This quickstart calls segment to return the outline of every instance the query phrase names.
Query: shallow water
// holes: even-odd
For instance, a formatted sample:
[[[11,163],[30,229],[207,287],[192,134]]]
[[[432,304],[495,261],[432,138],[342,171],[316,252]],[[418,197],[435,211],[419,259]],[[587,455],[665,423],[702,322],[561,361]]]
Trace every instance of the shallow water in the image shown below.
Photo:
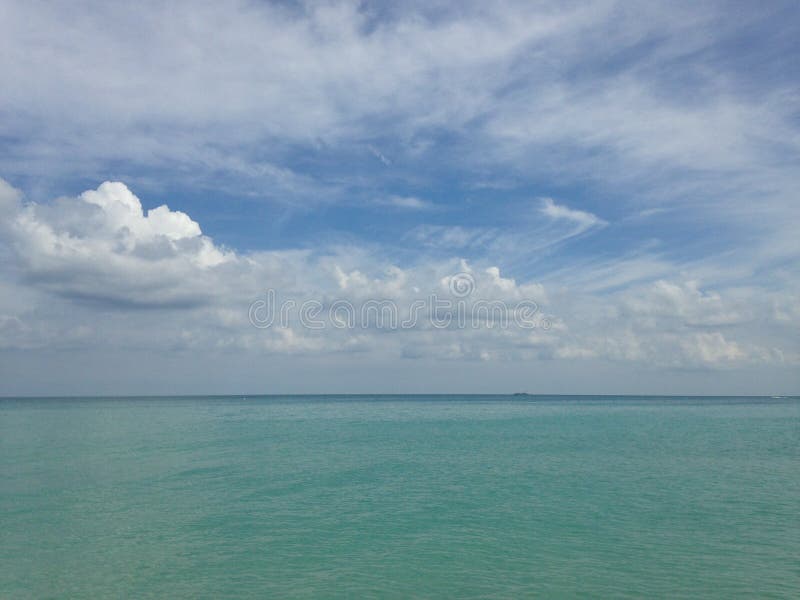
[[[173,598],[260,597],[448,597],[471,598],[570,597],[800,597],[800,399],[448,396],[432,397],[314,397],[63,399],[0,399],[0,597],[169,597]]]

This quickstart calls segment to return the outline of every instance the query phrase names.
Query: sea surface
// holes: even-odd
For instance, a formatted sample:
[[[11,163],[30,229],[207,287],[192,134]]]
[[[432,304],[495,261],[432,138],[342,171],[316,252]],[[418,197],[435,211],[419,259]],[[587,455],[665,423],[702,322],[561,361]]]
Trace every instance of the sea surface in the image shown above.
[[[800,400],[796,398],[714,398],[498,396],[376,396],[0,399],[0,598],[572,598],[800,598]]]

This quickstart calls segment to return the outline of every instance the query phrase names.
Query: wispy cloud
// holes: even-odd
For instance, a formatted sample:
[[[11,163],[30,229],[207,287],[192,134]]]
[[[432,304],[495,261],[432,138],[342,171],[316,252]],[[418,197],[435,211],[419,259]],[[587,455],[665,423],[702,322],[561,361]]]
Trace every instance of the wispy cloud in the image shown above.
[[[392,166],[392,161],[376,148],[370,145],[368,148],[372,154],[386,166]]]
[[[416,211],[426,211],[435,209],[436,205],[429,201],[413,196],[390,196],[377,202],[383,205],[405,210]]]
[[[556,204],[552,198],[543,198],[541,207],[540,209],[541,213],[557,221],[565,221],[574,224],[578,233],[581,233],[593,227],[605,226],[607,222],[595,215],[589,212],[570,208],[564,205]]]

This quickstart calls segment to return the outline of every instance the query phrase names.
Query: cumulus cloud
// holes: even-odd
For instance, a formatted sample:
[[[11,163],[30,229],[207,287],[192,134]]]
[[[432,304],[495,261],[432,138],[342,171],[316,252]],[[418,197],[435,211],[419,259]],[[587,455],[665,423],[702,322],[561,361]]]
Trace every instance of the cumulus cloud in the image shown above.
[[[695,358],[702,363],[709,364],[715,364],[723,362],[731,362],[739,360],[745,357],[745,353],[736,342],[732,341],[726,340],[722,333],[718,332],[712,333],[699,333],[683,340],[681,343],[690,358]]]
[[[698,281],[673,282],[660,280],[642,289],[637,289],[636,294],[628,292],[621,296],[619,305],[624,315],[632,318],[651,319],[676,319],[689,326],[707,327],[733,325],[751,317],[752,308],[738,298],[723,299],[718,292],[701,290]],[[661,321],[654,322],[662,325]]]
[[[201,231],[199,225],[182,212],[172,211],[165,205],[149,210],[145,217],[140,200],[121,182],[105,182],[96,190],[89,190],[80,195],[80,199],[87,203],[95,205],[101,208],[107,230],[115,234],[124,231],[130,238],[130,242],[134,244],[138,241],[149,240],[162,235],[172,241],[201,236]]]
[[[0,349],[111,347],[121,346],[172,352],[188,351],[304,356],[358,353],[394,358],[458,361],[609,361],[658,368],[722,369],[743,364],[793,364],[800,360],[790,330],[799,324],[787,296],[750,288],[709,289],[696,280],[676,278],[628,286],[609,295],[554,282],[520,281],[504,272],[502,265],[459,258],[428,258],[400,267],[386,256],[358,247],[240,253],[217,246],[189,215],[161,206],[145,211],[139,198],[123,183],[107,182],[76,197],[43,204],[25,203],[19,192],[0,180],[0,199],[5,208],[2,223],[13,259],[0,264]],[[249,307],[269,289],[276,290],[278,301],[317,301],[324,311],[339,300],[358,306],[372,300],[394,302],[402,319],[408,319],[414,302],[434,294],[447,299],[464,283],[466,306],[488,301],[477,327],[433,326],[428,306],[413,327],[387,330],[368,322],[365,327],[308,329],[294,312],[284,326],[256,329],[248,317]],[[489,310],[499,301],[512,308],[523,300],[535,308],[534,329],[489,326]],[[555,218],[584,225],[595,221],[585,213],[553,204]],[[95,309],[87,300],[112,308],[111,312]]]
[[[170,210],[166,204],[144,212],[140,200],[121,182],[105,182],[95,190],[86,191],[77,198],[62,198],[50,205],[15,203],[3,216],[3,221],[25,277],[34,284],[61,295],[135,305],[192,304],[204,300],[196,281],[209,278],[209,273],[237,260],[235,254],[218,247],[201,232],[199,225],[184,213]]]

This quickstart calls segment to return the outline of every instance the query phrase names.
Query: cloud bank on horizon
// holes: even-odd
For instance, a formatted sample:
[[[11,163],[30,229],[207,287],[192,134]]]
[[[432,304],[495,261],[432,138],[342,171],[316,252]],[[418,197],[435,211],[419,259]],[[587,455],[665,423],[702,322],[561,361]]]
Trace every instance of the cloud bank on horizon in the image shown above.
[[[618,2],[462,4],[220,2],[124,7],[90,2],[76,6],[2,2],[0,69],[9,85],[0,91],[0,393],[111,393],[259,391],[493,391],[690,393],[797,393],[800,382],[799,242],[800,130],[798,126],[800,18],[791,3],[668,3],[636,6]],[[455,273],[470,276],[478,299],[501,302],[534,301],[546,328],[435,328],[423,324],[400,331],[371,327],[310,329],[295,321],[265,330],[252,327],[247,308],[269,288],[287,299],[360,302],[373,298],[406,307],[430,293],[446,294]]]

